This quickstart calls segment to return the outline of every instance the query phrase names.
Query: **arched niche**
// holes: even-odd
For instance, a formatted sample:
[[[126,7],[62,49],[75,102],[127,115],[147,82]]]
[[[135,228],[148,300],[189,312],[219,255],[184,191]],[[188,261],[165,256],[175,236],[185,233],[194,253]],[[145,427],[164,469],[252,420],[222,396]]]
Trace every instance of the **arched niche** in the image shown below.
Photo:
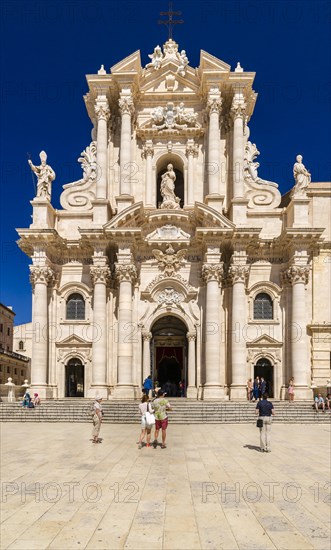
[[[156,186],[157,208],[159,208],[162,202],[162,198],[160,190],[161,182],[162,175],[167,171],[168,164],[172,164],[176,175],[175,188],[175,195],[180,198],[180,206],[182,209],[184,205],[185,195],[184,172],[184,163],[181,157],[174,153],[167,153],[159,158],[156,163]]]

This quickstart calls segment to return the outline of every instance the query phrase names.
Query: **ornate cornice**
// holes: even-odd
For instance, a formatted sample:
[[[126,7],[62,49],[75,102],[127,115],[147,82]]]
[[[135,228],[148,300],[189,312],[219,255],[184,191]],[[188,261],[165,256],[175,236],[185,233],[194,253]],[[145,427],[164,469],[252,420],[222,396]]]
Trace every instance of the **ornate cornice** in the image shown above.
[[[110,268],[106,266],[91,266],[90,268],[90,272],[93,284],[100,283],[106,284],[110,281],[111,275]]]
[[[121,96],[118,102],[121,115],[126,114],[132,115],[134,112],[134,104],[133,100],[131,96]]]
[[[289,283],[293,285],[297,283],[301,283],[306,284],[308,283],[310,269],[309,266],[295,266],[295,265],[290,267],[286,270],[282,272],[281,277],[282,275],[282,281],[284,284]]]
[[[95,107],[95,114],[97,115],[98,121],[102,119],[108,121],[110,117],[110,110],[108,106],[106,105],[98,105],[98,103]]]
[[[216,281],[219,283],[221,282],[223,274],[223,265],[222,263],[219,263],[215,264],[204,264],[202,267],[202,279],[207,283],[210,281]]]
[[[130,282],[133,284],[137,279],[137,273],[136,266],[132,264],[116,264],[115,267],[115,272],[116,278],[118,281],[120,283],[124,281]]]
[[[54,272],[50,267],[46,266],[35,266],[31,265],[30,268],[30,281],[33,287],[38,283],[46,284],[47,286],[51,281],[51,283],[55,281],[55,274]]]
[[[249,267],[247,265],[243,264],[240,264],[236,265],[231,265],[229,268],[228,275],[233,285],[234,284],[239,282],[242,283],[246,283],[248,276],[249,271]]]

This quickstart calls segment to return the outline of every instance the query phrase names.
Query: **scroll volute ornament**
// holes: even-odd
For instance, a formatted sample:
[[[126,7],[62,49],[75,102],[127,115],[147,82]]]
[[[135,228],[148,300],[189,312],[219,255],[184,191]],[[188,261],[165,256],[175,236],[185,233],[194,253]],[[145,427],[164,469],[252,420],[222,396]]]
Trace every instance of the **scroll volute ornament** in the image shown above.
[[[55,280],[55,274],[53,270],[49,267],[47,266],[32,266],[34,265],[30,266],[30,281],[33,287],[34,287],[36,283],[42,283],[47,285],[50,281],[51,282]]]
[[[100,283],[106,284],[110,281],[111,275],[110,268],[106,266],[91,266],[90,268],[90,272],[93,284]]]
[[[219,263],[215,264],[204,264],[202,267],[202,279],[207,283],[210,281],[216,281],[219,283],[221,282],[223,274],[223,265],[222,263]]]
[[[137,270],[135,265],[131,264],[116,264],[115,269],[116,278],[119,283],[123,282],[124,281],[131,282],[133,285],[137,279]]]
[[[239,265],[230,265],[228,274],[233,284],[238,283],[236,282],[246,283],[248,276],[249,268],[247,265],[241,264],[237,264]]]
[[[309,266],[292,266],[283,272],[283,278],[291,283],[292,285],[298,283],[302,283],[307,284],[308,282],[310,269]]]

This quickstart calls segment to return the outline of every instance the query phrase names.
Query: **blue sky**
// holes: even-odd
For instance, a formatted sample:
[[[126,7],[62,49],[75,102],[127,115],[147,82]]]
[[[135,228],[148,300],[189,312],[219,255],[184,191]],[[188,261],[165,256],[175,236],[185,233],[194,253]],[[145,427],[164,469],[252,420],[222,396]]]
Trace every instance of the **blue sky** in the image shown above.
[[[31,289],[29,281],[29,259],[18,249],[16,228],[29,227],[32,209],[29,201],[34,197],[33,181],[27,162],[28,152],[34,162],[39,164],[39,151],[46,149],[48,161],[58,175],[53,185],[52,205],[60,208],[59,198],[63,185],[81,177],[81,170],[77,158],[90,141],[91,126],[82,97],[87,90],[85,74],[96,73],[102,63],[107,69],[139,48],[143,66],[149,61],[148,56],[157,44],[163,44],[167,37],[166,27],[157,24],[160,11],[168,11],[167,1],[53,1],[27,1],[3,0],[1,4],[1,129],[1,262],[0,301],[14,308],[17,324],[31,321]],[[181,10],[185,24],[175,27],[174,36],[181,49],[185,49],[192,67],[198,67],[201,48],[235,67],[238,60],[245,70],[257,72],[254,87],[259,94],[254,115],[250,122],[251,138],[261,152],[259,177],[277,182],[283,194],[293,185],[292,169],[296,154],[301,153],[314,181],[330,181],[330,130],[331,126],[330,105],[331,96],[330,45],[331,4],[325,1],[193,1],[182,0],[174,3],[174,9]]]

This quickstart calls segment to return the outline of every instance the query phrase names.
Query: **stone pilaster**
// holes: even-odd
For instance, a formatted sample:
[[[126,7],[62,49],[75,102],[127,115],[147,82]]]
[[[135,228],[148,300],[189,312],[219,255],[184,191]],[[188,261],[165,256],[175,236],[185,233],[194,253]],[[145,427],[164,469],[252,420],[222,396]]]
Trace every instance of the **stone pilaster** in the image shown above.
[[[185,198],[185,203],[189,206],[193,206],[194,202],[194,160],[198,155],[198,146],[195,144],[193,139],[188,139],[186,149],[186,154],[188,159],[187,178],[187,195]]]
[[[232,214],[233,222],[237,225],[246,225],[248,200],[247,202],[244,197],[245,192],[244,183],[244,128],[244,124],[246,113],[246,103],[242,94],[240,93],[235,95],[231,109],[231,114],[233,121],[233,187],[232,210]]]
[[[108,393],[107,386],[107,307],[107,285],[110,279],[110,269],[106,266],[99,266],[95,265],[90,267],[91,278],[94,286],[93,307],[93,321],[94,335],[92,347],[92,382],[89,396],[93,397],[97,393],[106,399]]]
[[[310,268],[307,266],[291,265],[283,274],[283,278],[287,279],[290,283],[292,287],[292,304],[291,327],[290,335],[291,341],[291,352],[292,374],[294,379],[296,399],[308,399],[312,396],[312,392],[310,388],[310,375],[311,371],[310,367],[307,363],[306,338],[305,339],[307,323],[306,314],[305,286],[308,282]]]
[[[246,300],[245,287],[248,275],[248,266],[241,264],[235,264],[230,266],[229,271],[229,277],[232,282],[232,319],[231,342],[232,372],[232,380],[230,392],[231,399],[237,399],[244,400],[247,398],[246,391],[246,342],[243,335],[243,331],[246,321]]]
[[[143,379],[142,383],[151,373],[150,354],[150,342],[152,338],[152,333],[150,332],[144,331],[142,332],[143,344]]]
[[[36,266],[32,265],[30,268],[30,281],[33,287],[33,297],[32,320],[33,332],[32,343],[31,388],[39,393],[41,398],[47,398],[48,372],[48,291],[48,283],[54,280],[54,273],[50,267],[46,266]]]
[[[132,321],[132,288],[137,276],[136,267],[132,264],[118,264],[116,266],[116,277],[119,284],[118,309],[118,327],[117,380],[117,385],[114,391],[114,397],[120,399],[134,398],[133,369],[133,341],[134,327]]]
[[[207,263],[202,266],[202,277],[206,284],[206,309],[205,316],[206,320],[205,327],[205,363],[206,379],[203,392],[204,399],[211,399],[224,398],[224,389],[221,385],[220,358],[220,346],[219,341],[220,337],[219,314],[219,301],[220,291],[219,287],[223,272],[223,264],[219,263]]]
[[[127,91],[121,93],[120,98],[118,103],[121,115],[121,125],[120,148],[120,196],[116,198],[118,206],[118,212],[119,212],[131,205],[133,201],[131,186],[131,172],[132,168],[131,161],[131,134],[132,116],[134,112],[134,105],[131,92],[127,93]]]
[[[208,146],[208,194],[206,198],[207,204],[217,209],[218,209],[222,206],[220,194],[220,157],[219,153],[220,139],[220,116],[222,105],[222,101],[219,90],[213,90],[209,95],[207,101],[207,110],[209,114]]]
[[[96,103],[95,110],[97,118],[97,171],[96,194],[97,199],[107,199],[107,126],[110,115],[110,111],[107,104],[105,101]]]
[[[187,397],[197,399],[196,371],[196,332],[187,332],[188,348],[188,369],[187,392]]]
[[[153,202],[153,172],[152,161],[154,153],[153,143],[152,140],[147,140],[143,148],[142,155],[143,158],[146,159],[146,196],[145,198],[146,202],[146,206],[155,208],[155,204]]]

